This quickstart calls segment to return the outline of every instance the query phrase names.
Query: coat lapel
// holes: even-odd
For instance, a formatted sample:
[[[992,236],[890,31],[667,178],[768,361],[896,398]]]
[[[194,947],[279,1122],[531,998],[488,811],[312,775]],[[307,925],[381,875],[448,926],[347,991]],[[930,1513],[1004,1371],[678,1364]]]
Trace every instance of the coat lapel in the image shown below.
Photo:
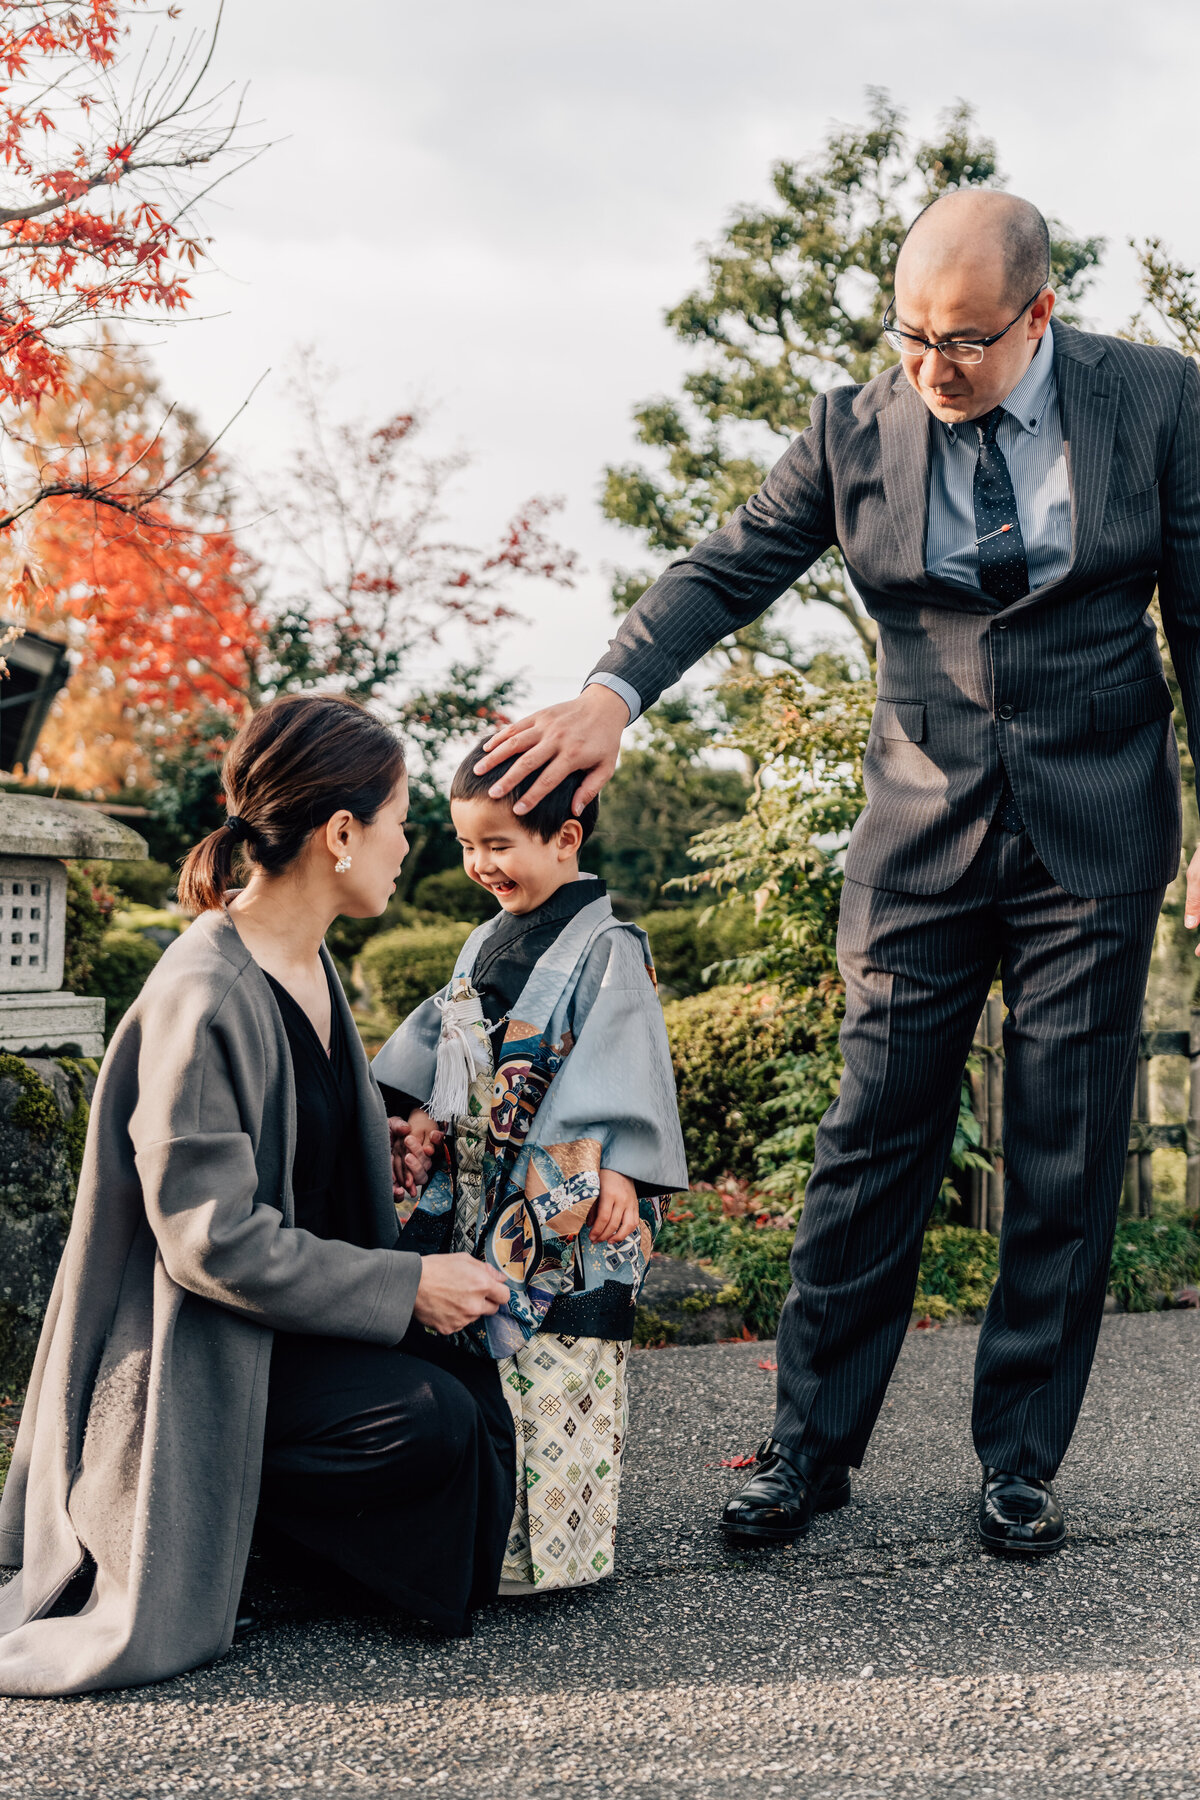
[[[377,1244],[384,1248],[394,1247],[398,1233],[398,1222],[394,1203],[389,1129],[383,1100],[369,1064],[356,1023],[328,950],[322,945],[321,956],[330,980],[331,993],[340,1015],[343,1033],[354,1071],[364,1184]]]
[[[890,400],[878,414],[882,472],[888,511],[899,541],[899,577],[906,582],[925,584],[925,559],[932,414],[901,372],[897,373]]]
[[[1086,573],[1096,556],[1103,526],[1116,422],[1120,403],[1120,375],[1107,363],[1102,343],[1087,334],[1059,326],[1056,335],[1056,382],[1071,492],[1072,518],[1072,557],[1065,580],[1075,580]]]

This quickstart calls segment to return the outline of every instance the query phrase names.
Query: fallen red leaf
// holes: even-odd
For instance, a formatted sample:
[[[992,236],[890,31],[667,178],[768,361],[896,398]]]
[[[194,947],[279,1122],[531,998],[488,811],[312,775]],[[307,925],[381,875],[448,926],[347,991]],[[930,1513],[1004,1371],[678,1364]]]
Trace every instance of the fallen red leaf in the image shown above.
[[[761,1371],[772,1372],[777,1371],[778,1367],[777,1362],[764,1360],[759,1362],[757,1366]]]
[[[925,1315],[916,1321],[915,1329],[920,1330],[934,1330],[940,1328],[940,1322],[933,1320],[930,1315]]]
[[[705,1464],[705,1467],[720,1467],[740,1470],[749,1467],[755,1466],[757,1458],[751,1454],[738,1457],[723,1459],[716,1463]]]

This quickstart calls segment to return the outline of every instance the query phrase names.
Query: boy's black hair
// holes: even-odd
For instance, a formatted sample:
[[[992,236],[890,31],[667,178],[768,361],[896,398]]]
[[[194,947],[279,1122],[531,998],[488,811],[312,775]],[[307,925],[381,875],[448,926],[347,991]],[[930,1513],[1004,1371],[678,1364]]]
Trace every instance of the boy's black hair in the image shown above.
[[[569,776],[547,795],[529,812],[522,815],[514,814],[514,820],[522,829],[548,843],[573,815],[572,802],[583,778],[581,771]],[[481,740],[467,755],[452,778],[450,800],[477,800],[490,798],[489,788],[510,770],[519,757],[514,755],[481,776],[474,774],[474,766],[486,752],[486,740]],[[593,834],[598,818],[599,800],[593,797],[579,816],[583,843]],[[505,799],[510,806],[534,784],[539,770],[521,780]]]

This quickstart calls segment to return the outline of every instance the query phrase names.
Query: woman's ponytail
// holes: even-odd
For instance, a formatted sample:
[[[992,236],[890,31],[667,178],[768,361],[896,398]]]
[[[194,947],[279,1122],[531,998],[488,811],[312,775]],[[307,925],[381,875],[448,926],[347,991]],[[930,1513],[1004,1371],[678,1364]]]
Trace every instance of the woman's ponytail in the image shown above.
[[[225,823],[189,852],[183,863],[177,890],[180,908],[194,915],[222,907],[234,879],[235,851],[253,868],[278,876],[297,859],[314,830],[343,808],[368,827],[405,772],[403,746],[393,730],[353,700],[333,695],[278,696],[251,717],[230,744],[221,769],[221,785],[228,811]]]
[[[227,826],[221,825],[188,853],[183,863],[177,887],[178,903],[184,912],[195,915],[223,906],[227,891],[233,884],[233,869],[235,838]]]

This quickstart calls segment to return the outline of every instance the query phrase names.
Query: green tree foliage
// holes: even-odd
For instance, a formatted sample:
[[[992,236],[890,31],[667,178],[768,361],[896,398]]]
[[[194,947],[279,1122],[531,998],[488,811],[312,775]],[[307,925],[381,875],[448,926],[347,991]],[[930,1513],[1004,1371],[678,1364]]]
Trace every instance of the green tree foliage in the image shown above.
[[[149,797],[151,853],[176,866],[189,849],[224,822],[225,810],[221,797],[220,766],[238,723],[227,711],[214,707],[198,713],[170,750],[156,759],[157,783]]]
[[[687,997],[728,976],[724,965],[733,965],[760,948],[764,936],[748,901],[721,907],[677,907],[642,915],[637,922],[648,935],[654,960],[659,993],[664,1000]]]
[[[842,878],[841,855],[850,830],[863,807],[862,765],[875,697],[873,681],[855,678],[846,664],[824,653],[813,661],[805,675],[789,670],[747,681],[743,690],[752,701],[728,742],[746,751],[757,770],[748,805],[741,816],[695,836],[690,855],[707,866],[686,879],[689,888],[752,896],[768,942],[743,965],[743,974],[777,980],[792,994],[835,972],[835,937]]]
[[[607,469],[603,503],[606,516],[638,533],[649,551],[680,555],[721,524],[755,491],[789,439],[807,425],[813,397],[837,383],[867,381],[896,359],[879,334],[903,234],[920,208],[955,187],[1004,185],[995,144],[977,132],[971,108],[961,103],[946,113],[934,138],[914,142],[886,91],[871,89],[866,123],[831,131],[817,156],[806,162],[777,162],[771,172],[772,202],[738,208],[707,257],[704,281],[667,313],[666,322],[679,340],[699,353],[678,397],[649,400],[635,412],[639,441],[657,453],[654,467],[632,463]],[[839,552],[829,551],[794,587],[800,600],[827,602],[855,629],[867,660],[873,659],[875,629],[849,592]],[[719,651],[725,667],[738,674],[767,661],[796,664],[795,641],[777,617],[748,626]],[[1077,240],[1053,223],[1053,278],[1061,308],[1068,313],[1087,287],[1104,246],[1101,239]],[[641,570],[620,572],[613,594],[619,610],[633,604],[653,576]]]
[[[410,793],[409,830],[410,851],[403,867],[397,892],[409,896],[423,878],[458,867],[460,856],[449,811],[448,784],[454,765],[473,743],[507,720],[521,690],[516,678],[490,679],[481,661],[452,663],[444,687],[416,692],[402,705],[398,715],[405,737]],[[417,903],[433,910],[448,910],[424,900]],[[454,917],[469,918],[476,915],[471,911],[454,913]]]
[[[740,769],[712,766],[707,753],[725,742],[719,708],[709,720],[685,697],[661,703],[647,714],[639,739],[622,753],[619,769],[601,796],[598,829],[583,851],[582,866],[603,877],[620,912],[630,916],[680,899],[668,890],[670,883],[687,875],[691,867],[687,846],[691,835],[736,819],[744,809],[749,787]]]
[[[664,1011],[678,1091],[681,1121],[692,1180],[718,1181],[729,1172],[739,1175],[752,1168],[759,1143],[770,1133],[776,1088],[772,1070],[777,1060],[792,1054],[801,1056],[815,1047],[812,1017],[806,1009],[783,1007],[778,993],[764,987],[728,985],[666,1004]]]
[[[394,1025],[400,1024],[414,1008],[440,989],[453,973],[455,957],[472,928],[468,923],[443,921],[434,925],[398,929],[377,935],[368,942],[362,954],[362,966],[374,992]]]

